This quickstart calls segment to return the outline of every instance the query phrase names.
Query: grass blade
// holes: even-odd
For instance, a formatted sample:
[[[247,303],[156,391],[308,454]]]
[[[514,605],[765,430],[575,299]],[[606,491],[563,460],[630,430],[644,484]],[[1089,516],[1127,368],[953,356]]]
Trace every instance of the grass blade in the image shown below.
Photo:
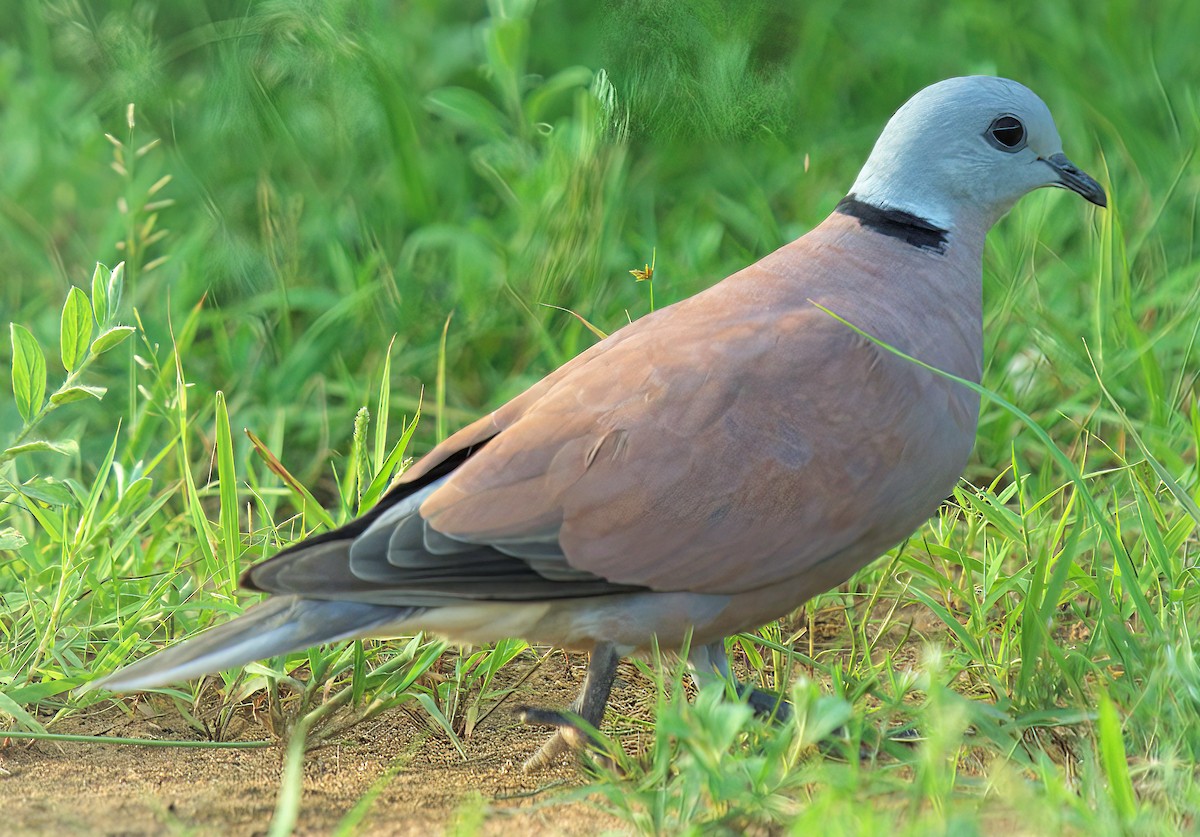
[[[216,409],[216,454],[219,489],[219,519],[220,539],[225,573],[223,578],[227,592],[231,595],[237,590],[239,576],[238,562],[241,552],[241,537],[239,523],[238,490],[231,433],[226,399],[223,392],[219,391],[215,395]]]

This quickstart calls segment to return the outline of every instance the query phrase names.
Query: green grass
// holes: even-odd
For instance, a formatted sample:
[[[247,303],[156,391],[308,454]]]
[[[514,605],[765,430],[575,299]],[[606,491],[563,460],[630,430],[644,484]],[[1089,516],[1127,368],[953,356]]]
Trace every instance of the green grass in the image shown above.
[[[1186,1],[1084,7],[1062,0],[1002,4],[723,4],[716,2],[488,3],[27,4],[4,0],[0,52],[0,321],[15,323],[0,347],[0,368],[13,368],[13,398],[0,400],[0,714],[15,731],[53,732],[55,720],[112,699],[72,690],[96,675],[240,611],[235,579],[250,562],[371,506],[405,462],[451,430],[515,394],[595,339],[570,310],[606,332],[649,310],[651,296],[628,272],[655,260],[653,294],[660,307],[695,292],[814,226],[843,195],[886,118],[912,91],[947,75],[996,72],[1029,83],[1052,107],[1070,157],[1110,186],[1110,210],[1095,213],[1072,196],[1048,190],[1025,199],[991,234],[985,262],[986,399],[973,459],[953,504],[888,556],[784,623],[736,641],[739,662],[767,686],[800,672],[795,723],[771,730],[712,695],[662,701],[647,752],[588,792],[643,832],[783,827],[797,833],[1163,833],[1192,831],[1200,821],[1200,587],[1197,583],[1198,397],[1200,130],[1200,6]],[[488,709],[495,670],[524,646],[444,658],[442,644],[422,637],[317,650],[227,673],[219,712],[199,712],[196,683],[168,692],[180,714],[218,741],[237,703],[264,694],[276,734],[298,724],[309,740],[333,740],[352,724],[404,702],[420,708],[438,733],[457,741]],[[903,724],[921,732],[916,746],[887,741],[880,731]],[[284,784],[278,823],[294,815],[296,781]],[[837,642],[816,641],[814,624],[840,625]],[[835,728],[841,742],[819,752],[812,744]]]

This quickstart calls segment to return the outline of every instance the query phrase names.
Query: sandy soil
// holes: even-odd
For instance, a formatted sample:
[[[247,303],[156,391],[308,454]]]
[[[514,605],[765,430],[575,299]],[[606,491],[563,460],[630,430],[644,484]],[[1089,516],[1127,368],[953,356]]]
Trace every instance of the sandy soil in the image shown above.
[[[523,684],[515,699],[491,714],[465,743],[466,760],[448,741],[400,709],[353,728],[349,740],[308,753],[298,834],[328,834],[391,766],[399,767],[355,833],[375,835],[424,835],[451,832],[457,819],[484,815],[483,834],[574,835],[623,832],[621,823],[584,802],[562,803],[563,791],[584,782],[572,760],[530,776],[521,772],[520,763],[540,746],[548,733],[521,725],[508,707],[533,700],[550,707],[569,703],[582,681],[587,656],[555,654]],[[159,748],[8,740],[0,750],[0,794],[3,798],[0,834],[110,835],[205,834],[264,835],[275,806],[284,758],[283,745],[251,750]],[[103,712],[71,716],[53,724],[54,732],[196,741],[197,735],[172,706],[149,703],[129,713],[110,703]],[[614,700],[624,712],[634,708],[643,686],[631,687],[626,678],[640,675],[624,663]],[[236,737],[259,740],[269,735],[263,728],[246,719]]]

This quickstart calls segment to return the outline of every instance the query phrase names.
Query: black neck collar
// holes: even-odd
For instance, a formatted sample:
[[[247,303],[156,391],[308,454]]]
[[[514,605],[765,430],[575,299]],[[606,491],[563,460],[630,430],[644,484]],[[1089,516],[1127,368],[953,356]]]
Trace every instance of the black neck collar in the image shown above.
[[[882,234],[900,239],[909,245],[939,253],[945,253],[948,242],[948,231],[937,226],[926,219],[900,210],[882,208],[859,200],[852,192],[837,204],[835,211],[858,219],[862,225]]]

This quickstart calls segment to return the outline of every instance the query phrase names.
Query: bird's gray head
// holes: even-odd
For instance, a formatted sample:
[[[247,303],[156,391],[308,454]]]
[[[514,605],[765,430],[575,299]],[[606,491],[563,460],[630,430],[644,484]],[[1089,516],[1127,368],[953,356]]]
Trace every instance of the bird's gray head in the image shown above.
[[[941,229],[949,231],[975,225],[985,231],[1023,195],[1039,187],[1056,186],[1072,190],[1098,206],[1107,206],[1103,187],[1067,159],[1050,111],[1036,94],[1017,82],[1002,78],[973,76],[948,79],[921,90],[899,109],[886,126],[850,192],[857,200],[881,209],[910,213]]]

